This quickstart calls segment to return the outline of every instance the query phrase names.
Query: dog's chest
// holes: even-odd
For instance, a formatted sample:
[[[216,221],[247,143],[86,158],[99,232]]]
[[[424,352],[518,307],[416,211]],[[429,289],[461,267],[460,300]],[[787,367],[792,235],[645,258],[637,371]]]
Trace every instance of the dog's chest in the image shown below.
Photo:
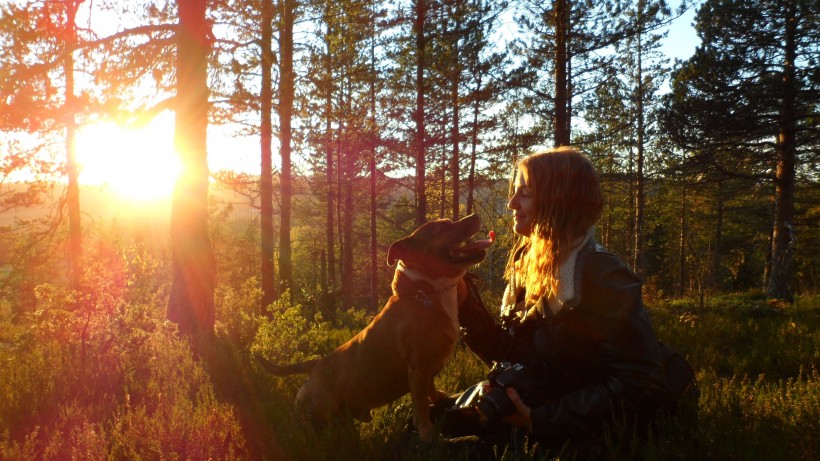
[[[441,305],[450,320],[451,325],[455,331],[458,331],[460,327],[458,317],[457,290],[452,289],[441,294]]]

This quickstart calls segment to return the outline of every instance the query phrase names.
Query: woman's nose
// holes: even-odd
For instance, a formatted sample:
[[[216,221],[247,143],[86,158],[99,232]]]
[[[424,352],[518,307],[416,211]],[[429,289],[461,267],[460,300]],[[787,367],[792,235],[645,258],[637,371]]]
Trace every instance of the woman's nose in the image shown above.
[[[516,196],[514,194],[508,201],[506,206],[507,206],[508,209],[513,210],[516,208],[517,204]]]

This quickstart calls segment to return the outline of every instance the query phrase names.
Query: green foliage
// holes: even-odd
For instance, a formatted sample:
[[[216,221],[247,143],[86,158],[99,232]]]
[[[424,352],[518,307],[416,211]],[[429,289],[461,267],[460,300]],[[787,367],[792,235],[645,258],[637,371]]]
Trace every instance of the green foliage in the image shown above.
[[[36,310],[15,322],[13,318],[2,318],[3,330],[18,332],[13,338],[4,341],[0,347],[0,458],[12,460],[51,459],[242,459],[247,457],[243,434],[234,408],[216,399],[208,374],[192,353],[188,343],[178,337],[174,325],[164,320],[164,305],[125,302],[133,286],[131,274],[144,276],[144,266],[116,251],[105,250],[97,254],[85,275],[82,291],[67,291],[51,285],[41,285],[36,288]]]
[[[370,321],[372,314],[362,310],[338,311],[330,323],[310,305],[293,304],[287,294],[260,313],[258,281],[252,277],[239,286],[220,286],[217,292],[217,336],[195,354],[164,318],[164,307],[152,289],[163,287],[164,266],[152,251],[112,238],[116,243],[98,246],[91,255],[81,292],[44,284],[36,287],[35,311],[22,315],[9,300],[0,303],[0,459],[292,459],[392,459],[453,460],[453,448],[442,440],[423,445],[407,430],[411,413],[409,396],[373,411],[373,422],[334,426],[318,431],[301,420],[293,402],[302,377],[282,379],[263,372],[251,358],[254,351],[286,364],[325,354],[350,338]],[[792,305],[768,302],[760,291],[725,296],[652,302],[648,307],[660,339],[678,349],[695,365],[702,393],[698,408],[659,421],[643,439],[629,425],[613,425],[604,457],[608,459],[662,460],[677,459],[812,459],[819,449],[816,436],[820,414],[820,297],[801,297]],[[455,393],[484,378],[488,368],[461,344],[435,382],[440,389]],[[544,455],[529,447],[519,456],[501,450],[496,459],[554,459],[557,454]],[[490,310],[499,305],[498,294],[487,291],[483,297]]]
[[[215,327],[216,333],[227,337],[240,348],[247,348],[253,340],[259,327],[260,316],[259,316],[262,292],[258,279],[254,277],[247,279],[237,290],[230,286],[222,285],[217,286],[215,296],[215,312],[216,318]]]
[[[315,314],[310,322],[302,306],[298,304],[291,304],[290,294],[286,292],[277,301],[270,305],[266,316],[259,317],[259,327],[251,349],[254,353],[260,353],[276,363],[284,363],[302,361],[328,353],[348,339],[354,333],[347,327],[334,331],[329,322],[324,321],[321,314]],[[354,314],[351,318],[361,318]]]

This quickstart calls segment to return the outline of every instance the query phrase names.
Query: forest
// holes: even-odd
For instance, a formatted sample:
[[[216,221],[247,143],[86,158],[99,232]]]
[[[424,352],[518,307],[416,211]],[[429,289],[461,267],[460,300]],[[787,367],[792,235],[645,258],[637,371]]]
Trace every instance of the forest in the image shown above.
[[[513,236],[507,202],[515,161],[539,148],[573,144],[587,154],[600,174],[606,205],[595,232],[598,242],[623,258],[643,281],[644,300],[660,339],[678,349],[694,366],[703,391],[696,413],[660,421],[646,439],[637,440],[628,427],[613,427],[609,459],[814,459],[820,451],[820,147],[820,7],[816,0],[598,0],[364,0],[10,0],[0,4],[0,459],[448,459],[441,443],[402,446],[410,407],[406,397],[375,412],[373,422],[318,431],[300,424],[292,404],[302,378],[273,378],[254,364],[253,353],[286,362],[321,356],[365,326],[388,298],[393,271],[385,262],[388,245],[430,219],[481,215],[485,231],[498,235],[485,261],[471,270],[483,280],[482,298],[497,309],[505,284],[503,272]],[[439,387],[453,393],[486,378],[487,368],[461,345],[437,379]],[[661,51],[670,24],[689,13],[700,42],[689,57],[672,60]],[[90,180],[102,163],[101,182]],[[570,459],[555,452],[546,459]]]

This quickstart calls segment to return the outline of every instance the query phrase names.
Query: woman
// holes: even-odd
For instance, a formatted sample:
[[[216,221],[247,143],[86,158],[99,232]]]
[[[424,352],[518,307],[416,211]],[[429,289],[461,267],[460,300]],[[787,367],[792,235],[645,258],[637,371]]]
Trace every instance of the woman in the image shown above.
[[[588,448],[603,440],[606,422],[647,420],[661,404],[665,391],[660,348],[641,300],[641,282],[623,261],[594,242],[594,227],[604,206],[599,181],[591,162],[575,148],[562,147],[533,154],[520,161],[508,206],[513,213],[516,242],[504,273],[508,282],[502,301],[500,326],[482,304],[474,288],[459,314],[465,343],[487,364],[502,362],[521,365],[519,375],[504,389],[502,384],[472,388],[446,413],[444,432],[452,437],[472,433],[495,444],[510,442],[510,423],[526,431],[531,442],[537,441],[541,447],[556,450],[564,446]],[[505,394],[512,405],[499,409]],[[470,424],[478,416],[482,424]]]

